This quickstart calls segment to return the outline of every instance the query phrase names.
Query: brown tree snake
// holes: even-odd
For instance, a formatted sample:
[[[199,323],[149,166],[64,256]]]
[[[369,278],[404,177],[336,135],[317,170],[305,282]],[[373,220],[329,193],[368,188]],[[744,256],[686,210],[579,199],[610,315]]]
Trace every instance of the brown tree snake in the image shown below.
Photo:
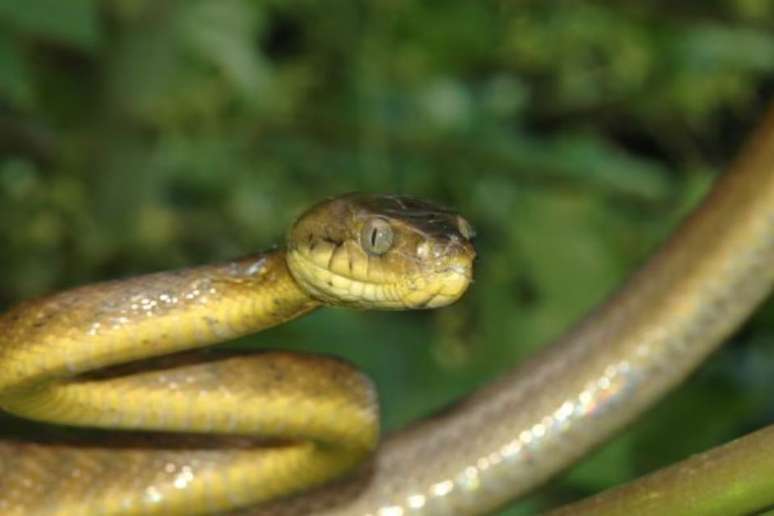
[[[472,228],[461,216],[432,204],[394,196],[349,195],[321,203],[302,216],[291,229],[287,247],[225,263],[96,284],[22,303],[0,316],[0,407],[21,416],[70,425],[162,431],[108,443],[0,442],[0,513],[5,515],[48,514],[350,514],[384,516],[485,513],[537,486],[625,425],[686,376],[734,330],[771,291],[774,280],[774,115],[772,111],[726,174],[676,232],[618,292],[551,346],[513,371],[462,400],[450,410],[379,440],[375,398],[370,382],[350,366],[332,359],[271,352],[242,356],[175,354],[281,323],[329,302],[362,308],[430,308],[454,302],[467,288],[473,273]],[[169,354],[173,357],[136,365],[133,361]],[[774,437],[768,432],[769,449],[774,448]]]

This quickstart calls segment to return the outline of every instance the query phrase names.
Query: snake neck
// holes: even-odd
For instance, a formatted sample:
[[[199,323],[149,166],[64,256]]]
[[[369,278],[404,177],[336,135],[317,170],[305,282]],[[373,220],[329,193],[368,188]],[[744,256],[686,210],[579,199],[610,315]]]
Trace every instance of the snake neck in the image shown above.
[[[0,317],[0,398],[6,392],[22,390],[116,364],[149,357],[148,348],[152,347],[152,357],[200,347],[255,332],[300,316],[319,306],[319,302],[309,297],[295,282],[288,271],[284,250],[278,249],[223,263],[100,283],[25,302]],[[53,352],[62,347],[69,349],[67,353]]]

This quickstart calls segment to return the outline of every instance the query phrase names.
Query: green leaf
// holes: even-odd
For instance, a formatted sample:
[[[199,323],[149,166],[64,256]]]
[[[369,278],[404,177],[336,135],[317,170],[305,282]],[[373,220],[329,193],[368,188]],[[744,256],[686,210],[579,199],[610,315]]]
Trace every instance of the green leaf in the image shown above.
[[[182,36],[192,51],[211,63],[248,98],[254,98],[266,89],[269,76],[268,66],[258,48],[254,43],[258,38],[259,25],[255,10],[248,7],[244,2],[237,0],[206,0],[194,3],[183,13],[184,17],[181,21]]]
[[[32,89],[30,73],[23,58],[21,49],[15,40],[6,33],[0,33],[0,98],[5,98],[13,105],[20,108],[28,107],[32,101]]]
[[[0,22],[4,22],[20,32],[27,33],[90,51],[96,50],[100,39],[97,15],[97,5],[96,0],[69,0],[65,1],[49,0],[0,0]]]

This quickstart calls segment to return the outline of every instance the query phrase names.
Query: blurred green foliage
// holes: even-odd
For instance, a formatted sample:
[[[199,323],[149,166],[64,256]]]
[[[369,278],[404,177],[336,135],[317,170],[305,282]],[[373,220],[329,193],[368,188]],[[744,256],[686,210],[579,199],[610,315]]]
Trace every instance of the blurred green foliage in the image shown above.
[[[456,208],[477,225],[480,257],[475,285],[461,303],[441,311],[398,314],[326,310],[237,344],[241,346],[281,347],[337,353],[357,363],[378,382],[384,406],[384,425],[389,430],[435,410],[509,367],[556,335],[617,286],[691,207],[730,159],[763,109],[774,82],[774,4],[766,0],[579,2],[557,0],[481,2],[453,1],[295,2],[231,0],[0,0],[0,308],[30,296],[82,283],[232,257],[279,243],[292,218],[321,197],[352,190],[397,192],[432,199]],[[623,435],[548,488],[502,514],[525,514],[615,484],[774,420],[772,391],[774,312],[771,303],[689,383]]]

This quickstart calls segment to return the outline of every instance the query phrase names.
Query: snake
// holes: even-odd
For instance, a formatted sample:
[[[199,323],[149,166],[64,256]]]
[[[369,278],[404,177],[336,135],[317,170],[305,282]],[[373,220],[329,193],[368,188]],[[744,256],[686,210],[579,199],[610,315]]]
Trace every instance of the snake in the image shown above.
[[[0,318],[0,407],[19,416],[59,424],[188,434],[148,450],[148,438],[116,448],[0,444],[0,514],[180,514],[219,513],[291,493],[345,472],[374,449],[379,431],[374,388],[357,370],[330,359],[278,353],[207,358],[182,352],[260,330],[304,314],[325,303],[364,309],[434,308],[456,301],[471,282],[475,254],[470,223],[455,213],[423,201],[388,195],[350,194],[322,202],[301,215],[290,230],[286,247],[223,263],[96,284],[21,303]],[[138,371],[136,361],[171,354],[172,358]],[[195,434],[218,434],[223,440],[197,439]]]
[[[443,411],[380,439],[375,392],[369,380],[350,365],[332,358],[271,351],[245,355],[209,354],[200,347],[288,321],[327,303],[362,309],[437,308],[458,300],[472,282],[475,253],[472,225],[458,213],[423,201],[390,195],[352,194],[322,202],[303,214],[291,228],[285,247],[225,263],[96,284],[24,302],[0,316],[0,408],[16,415],[58,424],[142,431],[103,440],[72,443],[8,440],[0,442],[0,513],[5,514],[201,514],[290,515],[309,514],[382,516],[484,514],[525,493],[563,469],[632,420],[692,372],[770,293],[774,284],[774,109],[730,168],[668,240],[610,298],[540,353]]]

